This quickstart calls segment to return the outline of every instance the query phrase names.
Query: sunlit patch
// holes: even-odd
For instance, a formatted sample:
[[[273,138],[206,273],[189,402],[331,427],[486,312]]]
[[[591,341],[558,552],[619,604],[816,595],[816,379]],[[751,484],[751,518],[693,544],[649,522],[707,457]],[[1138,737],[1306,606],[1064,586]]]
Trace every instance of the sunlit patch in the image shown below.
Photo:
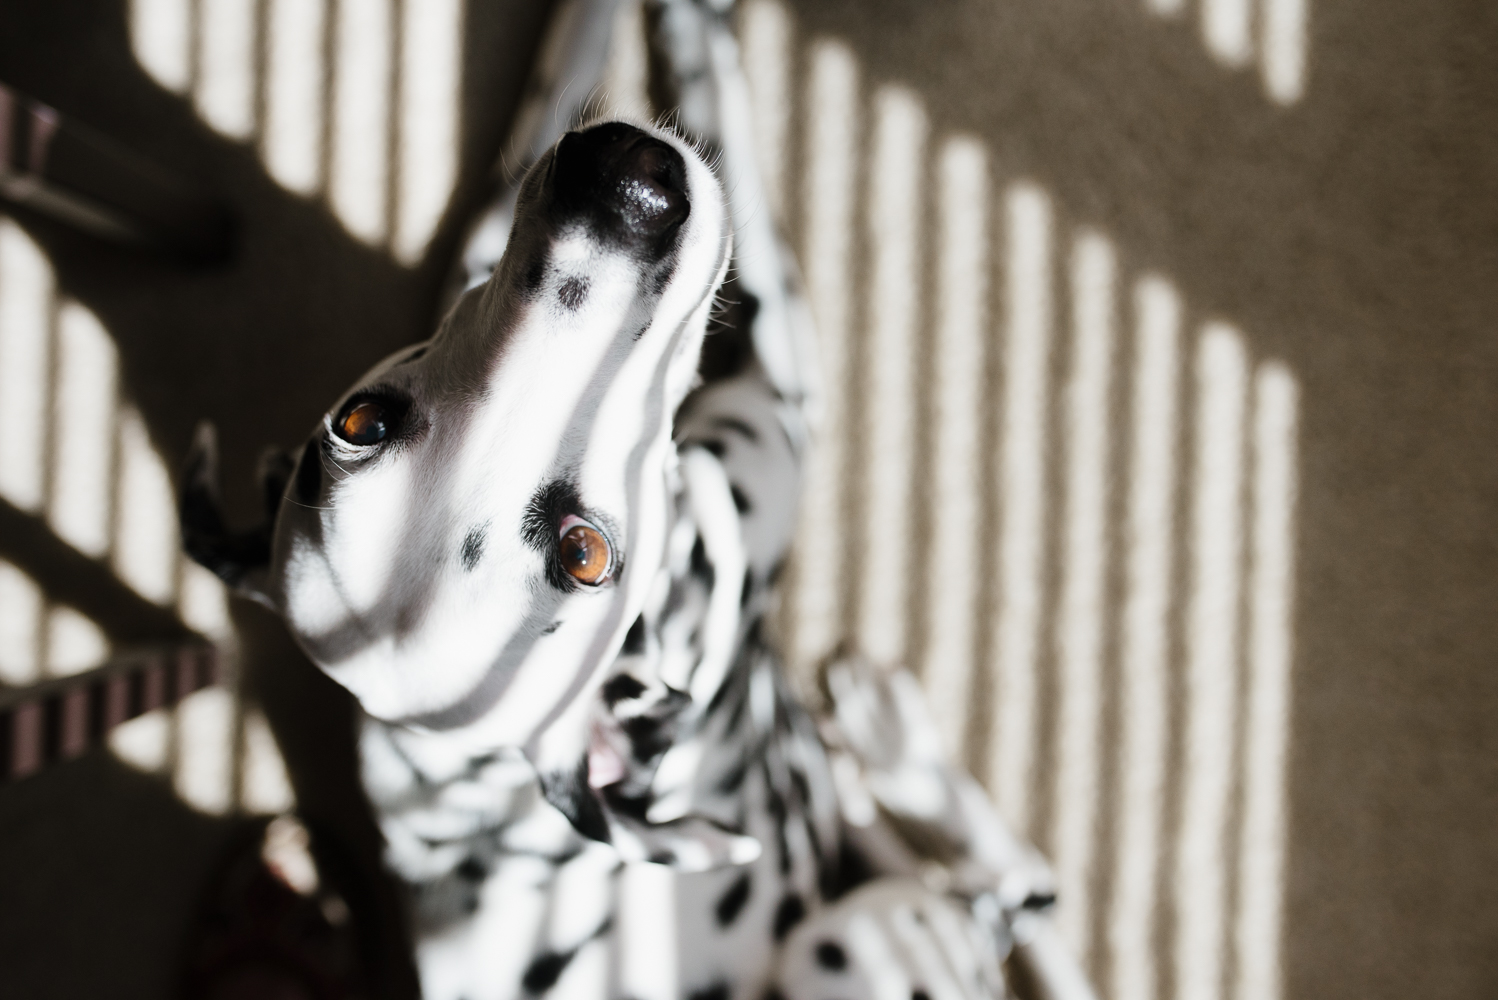
[[[233,694],[220,686],[197,691],[183,699],[176,708],[177,736],[178,743],[174,782],[177,793],[187,804],[200,811],[211,814],[225,814],[235,804],[232,778],[236,705]]]
[[[994,735],[988,771],[1001,813],[1020,831],[1027,831],[1030,812],[1030,784],[1034,747],[1037,662],[1044,566],[1045,479],[1052,310],[1051,204],[1046,193],[1029,182],[1014,185],[1005,193],[1006,255],[1005,294],[1007,305],[999,479],[995,486],[1001,502],[998,561],[999,606],[993,645],[996,678]]]
[[[387,175],[390,152],[389,144],[392,56],[394,17],[392,0],[351,0],[337,4],[335,21],[329,190],[330,203],[351,234],[369,243],[382,243],[388,234]]]
[[[678,938],[676,906],[676,873],[666,866],[651,864],[629,864],[624,867],[618,879],[619,897],[615,920],[618,931],[619,990],[622,995],[648,1000],[675,1000],[678,996],[676,942]]]
[[[1181,813],[1174,878],[1176,911],[1176,982],[1180,995],[1211,1000],[1221,995],[1226,923],[1225,841],[1232,781],[1233,736],[1238,675],[1238,608],[1242,584],[1242,517],[1248,368],[1241,334],[1223,323],[1210,323],[1203,329],[1197,346],[1194,478],[1190,542],[1191,590],[1186,623],[1185,714]]]
[[[237,139],[249,139],[255,127],[255,104],[256,2],[252,0],[200,0],[196,5],[195,25],[197,32],[195,102],[199,113],[208,124],[225,135]]]
[[[242,723],[243,731],[240,800],[241,807],[252,813],[277,814],[293,808],[295,801],[285,764],[276,741],[263,714],[257,710],[250,710],[243,713]]]
[[[97,624],[73,608],[59,606],[51,609],[47,616],[46,642],[47,658],[47,674],[51,676],[69,676],[99,665],[109,656],[109,642]]]
[[[1088,230],[1076,239],[1071,260],[1072,332],[1070,367],[1064,391],[1065,494],[1060,604],[1056,626],[1060,704],[1056,738],[1056,798],[1052,839],[1058,888],[1068,899],[1057,914],[1058,926],[1085,965],[1090,952],[1092,879],[1099,791],[1105,578],[1108,557],[1106,536],[1110,398],[1113,358],[1116,263],[1111,243],[1099,234]]]
[[[181,568],[181,585],[178,600],[178,613],[183,622],[204,636],[219,642],[228,642],[232,630],[227,603],[227,592],[222,582],[208,570],[194,562],[184,559]]]
[[[149,74],[166,89],[178,93],[186,93],[191,81],[193,0],[131,0],[129,7],[129,22],[131,42],[136,57]]]
[[[1242,784],[1242,808],[1236,929],[1235,1000],[1272,1000],[1280,994],[1280,936],[1286,827],[1285,775],[1289,730],[1298,414],[1298,386],[1284,364],[1266,363],[1259,368],[1254,387],[1251,571],[1249,579],[1247,674]]]
[[[786,178],[792,95],[790,87],[791,37],[790,19],[782,4],[765,0],[751,0],[740,5],[741,62],[749,85],[759,171],[767,202],[776,219],[784,220],[786,208]]]
[[[52,442],[52,488],[50,492],[48,520],[59,536],[89,556],[102,557],[109,547],[118,363],[113,342],[96,317],[77,303],[64,303],[59,309],[57,325]]]
[[[119,759],[135,769],[149,773],[163,773],[170,762],[173,722],[172,710],[160,708],[145,713],[117,726],[108,734],[107,743],[112,753]]]
[[[1183,997],[1211,978],[1210,998],[1235,976],[1237,1000],[1277,996],[1284,841],[1284,754],[1288,743],[1290,578],[1293,568],[1294,376],[1279,362],[1252,360],[1244,336],[1220,322],[1202,331],[1191,410],[1182,409],[1183,301],[1167,278],[1129,275],[1102,232],[1084,233],[1071,258],[1070,343],[1053,366],[1054,233],[1067,214],[1038,182],[1011,182],[1001,201],[991,255],[984,238],[983,146],[937,136],[932,215],[911,227],[912,248],[931,240],[933,292],[914,312],[932,330],[931,437],[930,528],[894,542],[927,545],[912,558],[931,594],[903,612],[924,615],[923,677],[950,749],[965,747],[986,773],[1006,818],[1029,834],[1038,792],[1058,866],[1060,930],[1070,948],[1088,950],[1091,928],[1102,931],[1091,958],[1116,1000],[1149,1000],[1161,992],[1157,960],[1173,964]],[[849,462],[848,440],[872,440],[884,395],[870,391],[882,316],[876,305],[862,324],[850,304],[859,293],[882,302],[877,228],[895,207],[860,186],[893,175],[908,152],[861,140],[859,67],[841,41],[820,38],[805,47],[804,90],[782,98],[801,139],[798,205],[803,265],[817,325],[827,403],[808,476],[792,586],[790,660],[802,670],[841,641],[867,641],[859,565],[869,527],[848,546],[838,533],[850,523],[847,474],[872,482],[883,451],[868,446]],[[1224,53],[1259,58],[1271,98],[1289,104],[1303,93],[1306,2],[1267,0],[1262,4],[1189,5]],[[782,66],[797,65],[793,24],[783,4],[760,0],[744,9],[744,42],[758,124],[775,144]],[[869,278],[853,278],[850,242],[866,221],[871,230]],[[967,638],[986,618],[968,612],[973,588],[993,597],[992,636]],[[1117,728],[1105,719],[1111,641],[1117,647]],[[1237,601],[1248,612],[1248,674],[1237,662]],[[1169,712],[1168,680],[1178,668],[1188,676],[1182,713]],[[969,399],[975,391],[994,412],[992,444]],[[1230,791],[1242,782],[1242,841],[1231,828]],[[1141,0],[1153,14],[1185,14],[1184,0]],[[1127,287],[1127,322],[1112,330],[1115,289]],[[985,316],[987,268],[995,267],[997,317]],[[1041,735],[1056,741],[1046,774],[1035,771]],[[851,343],[867,335],[869,368],[853,364]],[[1166,750],[1179,737],[1189,764],[1173,769]],[[1192,442],[1192,472],[1178,471],[1177,449]],[[1242,771],[1234,769],[1242,682]],[[1089,896],[1094,883],[1108,909],[1098,917]],[[1240,889],[1230,913],[1227,886],[1235,872]],[[976,717],[968,709],[976,692],[987,696]]]
[[[1308,0],[1263,0],[1262,15],[1261,68],[1266,91],[1272,99],[1281,104],[1291,104],[1302,98],[1305,88]]]
[[[0,219],[0,428],[0,496],[24,511],[39,511],[43,502],[47,411],[47,392],[53,304],[53,279],[50,267],[37,245],[10,219]]]
[[[175,497],[170,476],[140,414],[122,398],[117,347],[97,317],[82,305],[56,296],[51,265],[12,221],[0,217],[0,415],[8,429],[0,438],[0,492],[12,505],[46,516],[33,530],[49,532],[109,569],[146,599],[175,608],[186,625],[229,649],[232,638],[224,585],[205,569],[185,563],[179,551]],[[86,750],[97,734],[90,727],[102,721],[105,741],[118,758],[134,768],[171,778],[186,803],[219,814],[240,805],[271,810],[287,809],[293,800],[282,762],[262,722],[247,733],[242,754],[245,790],[234,788],[238,699],[228,688],[205,689],[170,707],[177,694],[207,682],[196,646],[142,673],[130,673],[131,650],[115,650],[99,624],[77,609],[55,601],[27,573],[0,558],[0,684],[16,687],[87,674],[57,692],[56,759],[68,759]],[[42,701],[23,701],[14,713],[15,776],[29,775],[47,766],[55,756],[43,746],[51,725]],[[141,706],[152,709],[122,724],[118,721]]]
[[[392,249],[396,259],[408,264],[418,263],[441,217],[457,175],[459,85],[464,0],[423,0],[402,4],[399,122],[397,160],[397,193],[394,209]]]
[[[942,719],[946,750],[953,760],[962,759],[975,651],[979,587],[986,570],[983,560],[984,527],[980,520],[981,448],[989,260],[987,152],[976,139],[961,136],[944,142],[938,161],[937,284],[932,305],[936,313],[933,464],[932,523],[927,571],[929,589],[923,675],[934,718]]]
[[[1252,56],[1253,50],[1251,31],[1253,10],[1251,0],[1202,0],[1202,32],[1207,49],[1225,65],[1236,67],[1245,65]]]
[[[872,263],[869,293],[866,367],[867,381],[861,393],[865,451],[859,457],[863,534],[857,547],[864,558],[855,590],[859,597],[857,632],[861,650],[878,662],[899,663],[905,655],[913,481],[917,312],[919,305],[923,165],[928,127],[924,108],[909,90],[887,86],[875,94],[872,115],[872,158],[868,194],[868,216]]]
[[[618,3],[601,84],[601,97],[605,115],[634,119],[648,120],[651,116],[651,104],[648,92],[649,53],[644,10],[642,0],[624,0]]]
[[[1167,685],[1176,456],[1180,305],[1176,290],[1160,277],[1141,278],[1134,290],[1134,361],[1132,374],[1126,541],[1126,573],[1121,624],[1119,782],[1112,898],[1107,930],[1113,1000],[1152,1000],[1157,995],[1152,916],[1156,911],[1161,825],[1164,806]]]
[[[265,119],[262,134],[262,148],[267,169],[278,182],[290,190],[307,196],[316,192],[322,182],[322,165],[325,92],[324,42],[328,7],[324,0],[269,0],[266,10],[266,44]]]
[[[831,650],[842,634],[845,495],[844,468],[849,421],[848,415],[851,336],[851,250],[859,128],[858,69],[850,48],[839,42],[818,42],[811,47],[805,133],[807,143],[804,197],[805,232],[803,253],[808,301],[816,322],[822,390],[816,445],[807,465],[794,585],[793,656],[801,663],[814,662]]]
[[[178,554],[176,506],[171,480],[163,461],[151,443],[144,422],[136,411],[125,407],[119,415],[119,472],[116,498],[117,520],[114,553],[114,569],[121,578],[144,597],[161,604],[170,604],[175,597]]]
[[[201,118],[221,134],[247,142],[257,138],[268,174],[289,190],[305,196],[325,195],[335,215],[356,239],[389,250],[397,261],[412,266],[420,261],[444,211],[457,177],[464,0],[426,0],[398,5],[391,0],[263,0],[131,0],[129,14],[132,49],[143,68],[167,90],[190,96]]]
[[[1259,69],[1266,95],[1274,102],[1283,105],[1293,104],[1304,95],[1307,57],[1309,0],[1213,0],[1200,0],[1200,26],[1203,45],[1211,56],[1224,66],[1233,69],[1247,68],[1257,53]],[[1146,9],[1160,17],[1176,17],[1186,10],[1186,0],[1142,0]]]
[[[34,682],[40,675],[44,598],[41,590],[34,580],[9,562],[0,559],[0,684],[18,686]]]

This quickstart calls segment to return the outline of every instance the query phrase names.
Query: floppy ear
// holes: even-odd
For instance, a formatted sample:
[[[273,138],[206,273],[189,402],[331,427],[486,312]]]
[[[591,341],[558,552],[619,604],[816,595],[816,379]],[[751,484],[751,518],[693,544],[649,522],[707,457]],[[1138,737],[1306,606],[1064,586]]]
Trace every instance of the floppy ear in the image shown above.
[[[271,535],[281,496],[291,474],[292,462],[284,452],[268,451],[261,459],[260,476],[266,510],[262,524],[248,531],[230,531],[224,520],[220,495],[216,433],[211,422],[200,422],[182,469],[179,497],[179,522],[185,552],[239,593],[271,606],[264,582],[270,559]]]

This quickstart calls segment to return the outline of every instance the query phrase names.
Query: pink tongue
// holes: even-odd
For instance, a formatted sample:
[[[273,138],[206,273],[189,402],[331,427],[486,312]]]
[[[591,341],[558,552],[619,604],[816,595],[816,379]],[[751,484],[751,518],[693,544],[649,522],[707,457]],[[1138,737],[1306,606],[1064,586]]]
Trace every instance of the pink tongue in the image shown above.
[[[588,752],[588,780],[591,788],[600,789],[613,784],[623,779],[625,775],[625,765],[623,759],[611,745],[599,726],[594,725]]]

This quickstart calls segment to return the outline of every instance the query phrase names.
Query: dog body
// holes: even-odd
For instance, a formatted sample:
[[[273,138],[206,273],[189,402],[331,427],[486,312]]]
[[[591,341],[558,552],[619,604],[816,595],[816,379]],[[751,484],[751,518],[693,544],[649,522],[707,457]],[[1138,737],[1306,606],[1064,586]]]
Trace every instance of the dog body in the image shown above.
[[[433,339],[383,361],[335,404],[278,486],[274,530],[258,540],[228,537],[214,506],[210,449],[190,464],[182,506],[188,552],[282,614],[311,659],[357,697],[367,716],[362,739],[365,780],[388,843],[388,864],[411,888],[420,972],[427,1000],[477,1000],[534,995],[757,1000],[762,996],[954,1000],[1003,994],[998,969],[1016,913],[1050,902],[1045,866],[1009,838],[971,781],[943,764],[908,679],[842,664],[828,674],[831,712],[816,722],[791,694],[759,629],[792,534],[802,439],[800,416],[752,356],[705,385],[697,377],[711,310],[731,257],[730,211],[715,176],[692,146],[660,130],[609,122],[566,135],[524,179],[505,256],[487,284],[465,293]]]

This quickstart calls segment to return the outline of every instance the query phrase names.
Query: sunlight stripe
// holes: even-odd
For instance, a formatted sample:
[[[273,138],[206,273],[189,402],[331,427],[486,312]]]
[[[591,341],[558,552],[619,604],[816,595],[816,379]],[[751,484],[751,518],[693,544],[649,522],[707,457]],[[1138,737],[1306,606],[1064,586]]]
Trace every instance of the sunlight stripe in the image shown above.
[[[266,117],[263,138],[263,154],[268,172],[287,189],[304,195],[314,193],[322,183],[322,160],[325,68],[324,63],[324,37],[326,29],[326,3],[322,0],[269,0],[267,14],[266,69],[265,93]]]
[[[998,565],[999,605],[993,648],[996,687],[994,705],[995,729],[988,774],[1003,817],[1023,834],[1028,830],[1030,814],[1030,779],[1034,756],[1037,656],[1044,570],[1045,474],[1051,328],[1051,208],[1047,194],[1031,183],[1014,185],[1006,194],[1007,253],[1006,296],[1008,306],[1003,397],[1002,438],[997,487],[1001,506]]]
[[[42,622],[44,598],[40,588],[32,578],[7,561],[0,559],[0,684],[16,686],[32,683],[39,677],[42,645]]]
[[[398,194],[394,207],[393,255],[403,264],[418,263],[445,210],[457,176],[460,81],[462,71],[464,0],[409,0],[403,6],[399,145],[398,152]]]
[[[1251,58],[1253,49],[1251,32],[1253,19],[1252,0],[1202,0],[1202,35],[1208,51],[1221,62],[1232,67],[1242,67]]]
[[[191,55],[192,0],[129,0],[129,22],[131,46],[137,60],[150,76],[169,91],[185,93],[190,83]]]
[[[1261,65],[1266,93],[1279,104],[1290,104],[1300,99],[1305,88],[1308,0],[1263,0]]]
[[[1280,926],[1284,883],[1286,764],[1289,724],[1297,448],[1298,386],[1283,364],[1271,362],[1261,365],[1255,383],[1252,566],[1249,595],[1247,704],[1245,715],[1242,832],[1239,863],[1239,903],[1236,924],[1237,969],[1234,1000],[1277,1000],[1281,993]]]
[[[756,151],[763,189],[770,209],[776,219],[782,221],[785,217],[787,156],[791,109],[790,82],[791,35],[790,18],[783,4],[769,0],[751,0],[740,5],[740,35],[743,68],[751,90],[754,132],[757,139]]]
[[[393,36],[392,0],[342,0],[336,5],[329,187],[329,197],[335,212],[352,235],[368,243],[382,243],[388,231],[387,190],[389,150],[389,107]]]
[[[0,428],[0,495],[20,509],[38,512],[43,502],[53,290],[53,271],[39,248],[14,222],[0,217]]]
[[[963,759],[974,661],[982,551],[980,455],[988,312],[989,206],[987,151],[972,137],[956,137],[944,142],[937,164],[938,206],[936,317],[932,516],[927,565],[927,635],[922,673],[933,717],[940,720],[950,760]]]
[[[807,96],[804,257],[808,298],[815,320],[822,376],[822,407],[813,450],[807,464],[793,593],[792,662],[803,667],[825,655],[841,637],[841,591],[845,584],[844,464],[846,455],[851,291],[851,249],[858,126],[858,71],[852,52],[842,43],[823,41],[812,46]]]
[[[199,0],[197,7],[197,31],[198,49],[195,103],[203,120],[222,134],[238,139],[249,138],[255,127],[255,94],[256,0]]]
[[[1061,592],[1056,629],[1059,681],[1059,714],[1056,735],[1056,803],[1052,840],[1058,888],[1064,902],[1057,908],[1057,927],[1085,966],[1090,952],[1091,890],[1095,845],[1102,696],[1102,656],[1107,540],[1106,536],[1109,402],[1114,333],[1115,259],[1111,244],[1098,233],[1089,231],[1079,235],[1074,248],[1071,272],[1073,334],[1069,378],[1064,395],[1066,460]]]
[[[1145,277],[1136,284],[1134,299],[1135,335],[1126,545],[1128,550],[1121,628],[1120,674],[1119,796],[1113,890],[1108,925],[1112,1000],[1154,1000],[1157,994],[1153,931],[1157,909],[1157,875],[1160,864],[1160,831],[1164,804],[1167,686],[1176,457],[1180,306],[1175,288],[1159,277]]]
[[[53,484],[49,501],[48,521],[59,536],[87,555],[97,558],[105,556],[110,540],[118,364],[114,342],[94,314],[77,303],[67,302],[59,308],[57,326],[52,449]]]
[[[869,296],[867,379],[864,394],[865,455],[861,456],[863,533],[858,549],[864,560],[857,579],[861,582],[858,633],[860,649],[879,663],[897,664],[904,661],[911,558],[915,407],[916,335],[919,303],[923,169],[927,126],[924,108],[910,91],[883,87],[874,98],[867,211],[872,255]]]
[[[1246,355],[1240,334],[1223,323],[1206,325],[1198,343],[1195,478],[1191,538],[1192,592],[1188,611],[1183,792],[1175,874],[1176,914],[1176,995],[1194,1000],[1214,1000],[1221,996],[1225,926],[1225,835],[1231,789],[1238,657],[1238,605],[1241,587],[1241,521],[1246,385]]]

